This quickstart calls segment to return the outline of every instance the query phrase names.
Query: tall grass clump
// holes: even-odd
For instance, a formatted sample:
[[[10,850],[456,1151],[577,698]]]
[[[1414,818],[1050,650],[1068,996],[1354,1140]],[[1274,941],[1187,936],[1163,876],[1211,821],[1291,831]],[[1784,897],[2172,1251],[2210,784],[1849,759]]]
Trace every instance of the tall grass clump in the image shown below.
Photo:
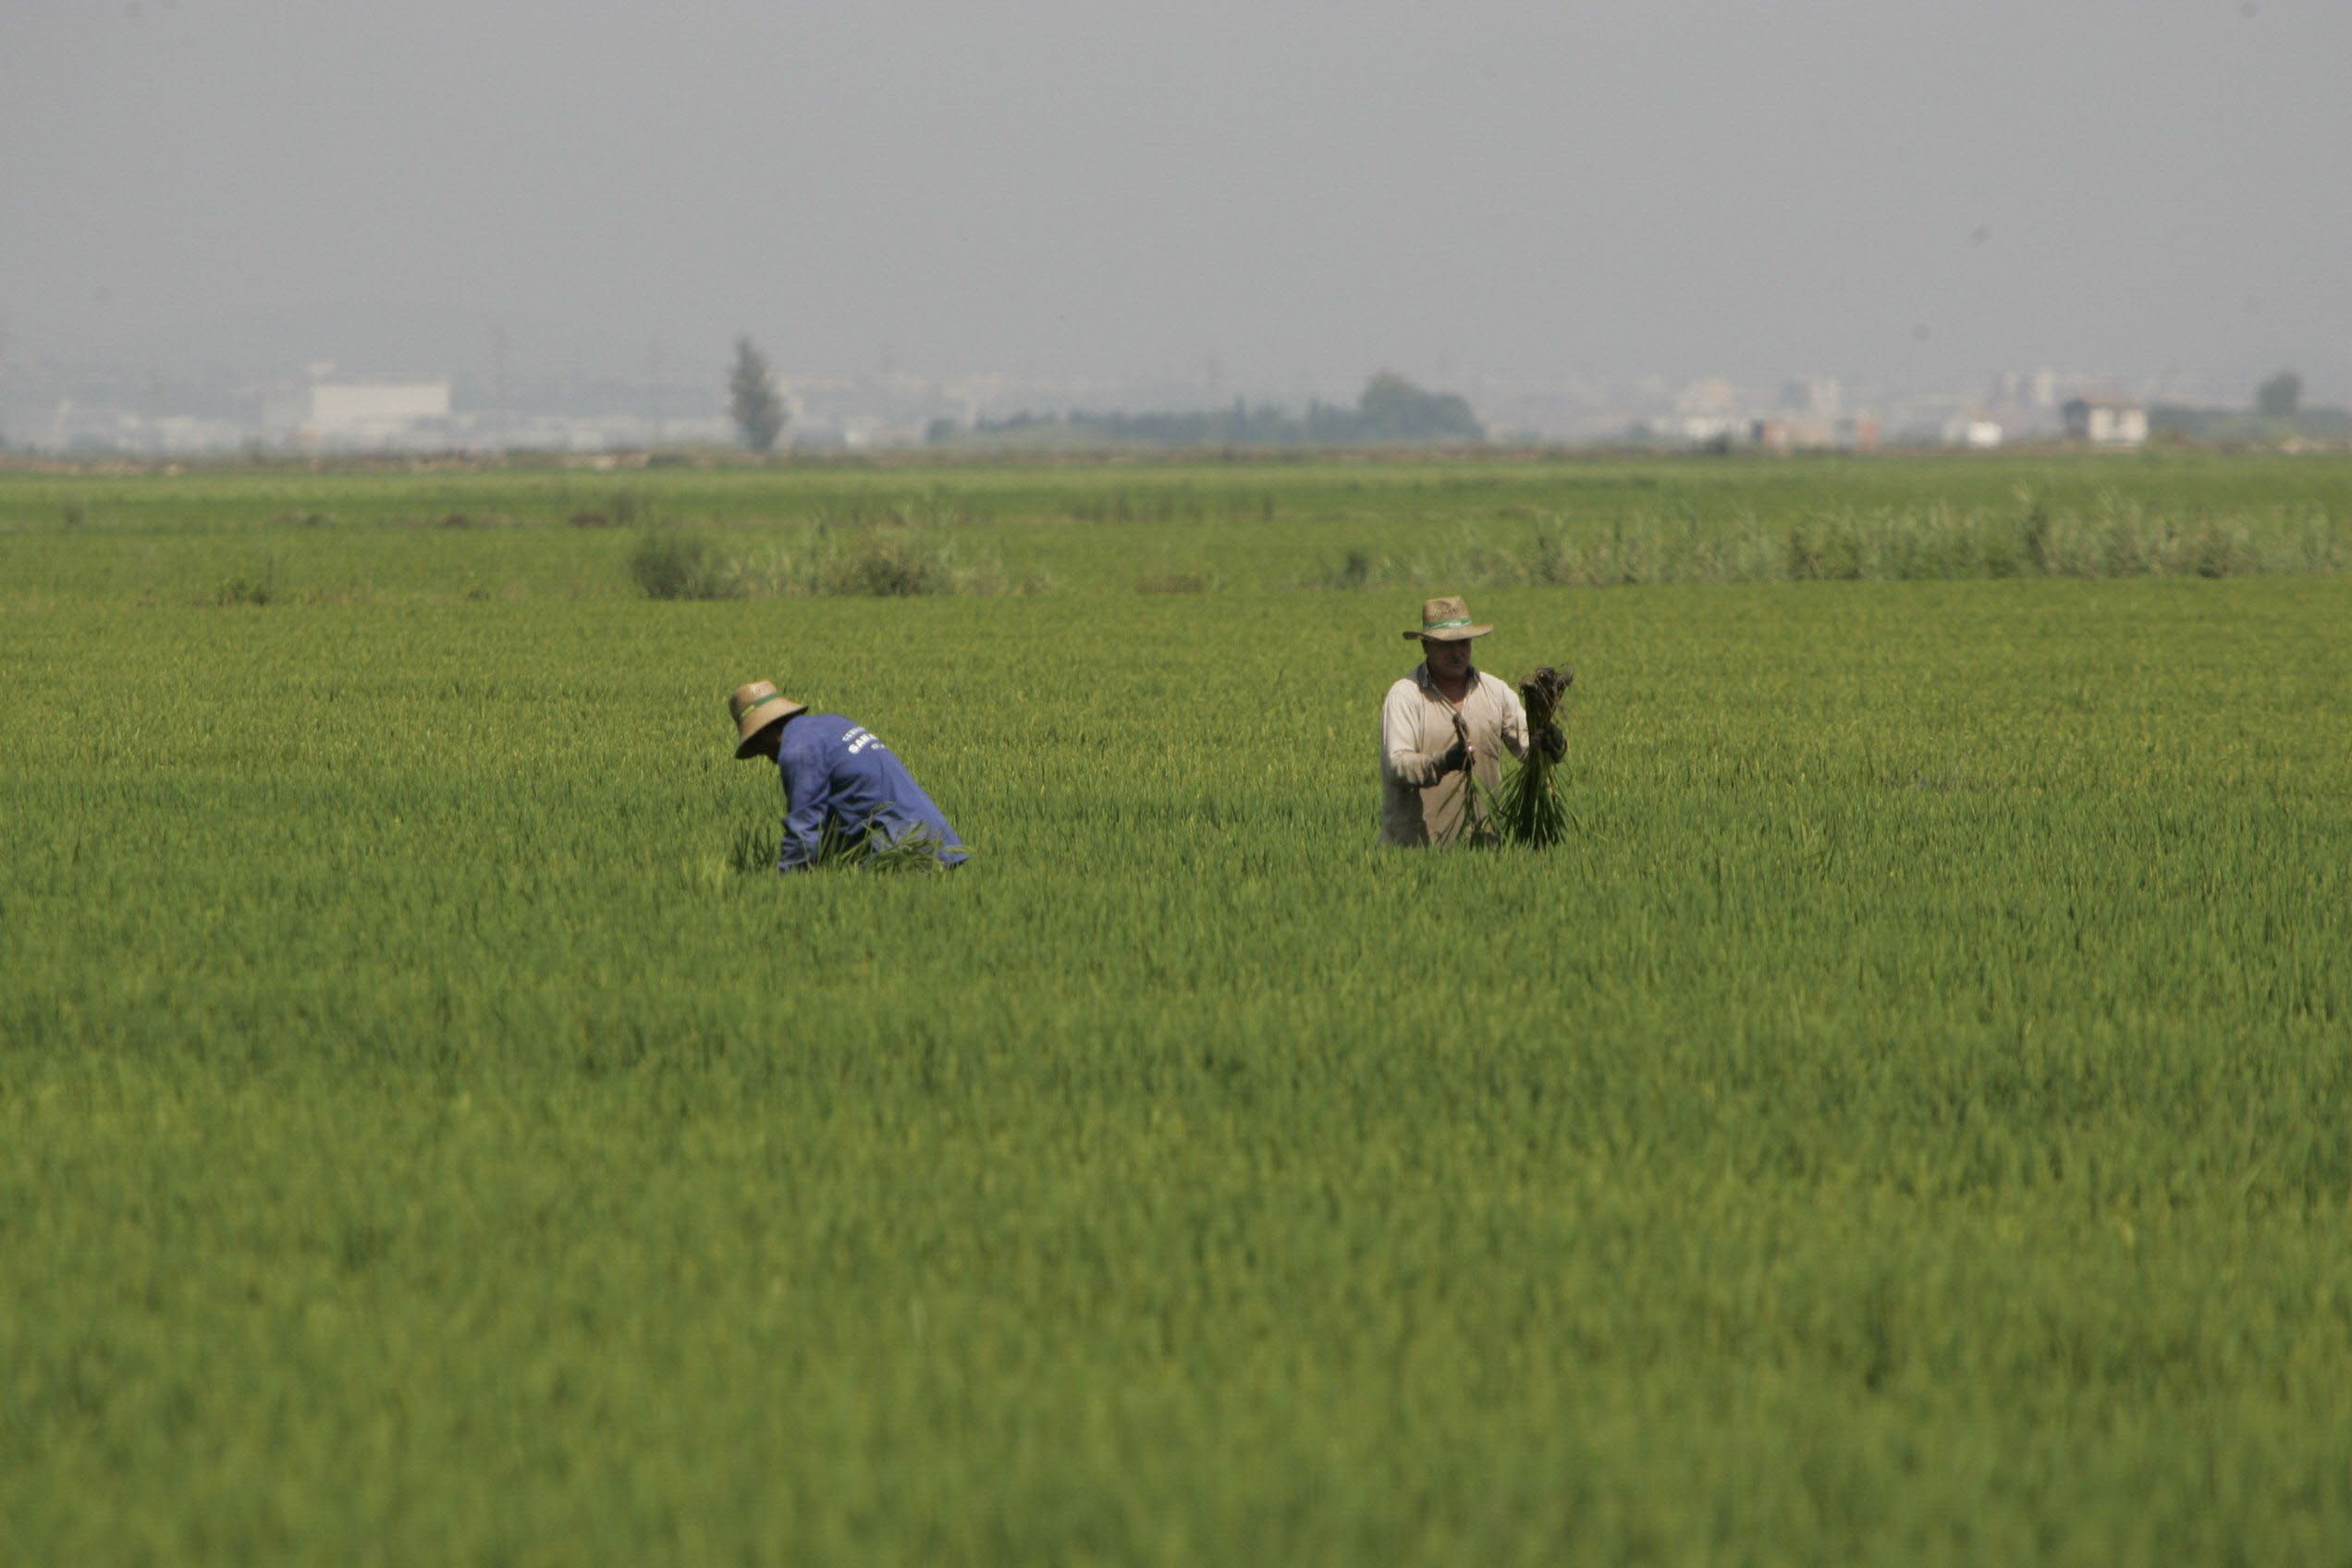
[[[643,533],[628,559],[629,571],[640,591],[648,598],[662,600],[711,599],[741,596],[733,565],[712,539],[701,533],[669,527],[654,527]]]
[[[956,544],[938,528],[923,524],[845,528],[821,523],[811,530],[753,548],[731,563],[732,580],[741,594],[755,597],[833,596],[904,597],[940,595],[990,596],[1039,592],[1046,585],[1041,576],[1011,573],[994,555]]]
[[[934,527],[896,525],[842,527],[821,523],[795,534],[729,550],[706,534],[666,526],[647,530],[629,557],[629,570],[640,592],[654,599],[719,599],[723,598],[982,596],[1040,592],[1047,583],[1039,574],[1013,574],[989,553],[960,548]]]
[[[263,553],[248,570],[240,571],[223,581],[216,591],[216,603],[225,606],[264,606],[278,601],[285,595],[280,581],[278,558],[275,553]]]

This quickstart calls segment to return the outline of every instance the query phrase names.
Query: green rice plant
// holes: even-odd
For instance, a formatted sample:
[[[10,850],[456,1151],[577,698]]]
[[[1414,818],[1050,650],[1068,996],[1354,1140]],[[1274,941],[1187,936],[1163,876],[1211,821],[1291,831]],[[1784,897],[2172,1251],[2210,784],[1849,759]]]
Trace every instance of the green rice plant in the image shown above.
[[[774,874],[779,852],[779,832],[776,824],[771,820],[740,825],[736,829],[725,863],[729,869],[739,875]]]
[[[1135,582],[1135,591],[1145,594],[1194,594],[1208,592],[1215,586],[1215,573],[1199,570],[1188,570],[1170,568],[1144,573]]]
[[[812,520],[822,528],[836,529],[891,528],[901,529],[927,529],[966,526],[979,520],[968,497],[944,485],[933,485],[911,494],[894,496],[860,494],[828,496]]]
[[[926,476],[974,511],[955,563],[1056,573],[1051,610],[971,594],[653,604],[627,572],[634,533],[560,526],[611,486],[568,472],[0,475],[0,799],[12,836],[0,865],[0,1531],[10,1562],[2337,1562],[2352,1561],[2352,1235],[2351,863],[2344,849],[2342,460],[2002,458],[1997,460],[943,467]],[[1380,851],[1367,729],[1423,582],[1394,593],[1283,592],[1353,548],[1399,572],[1442,566],[1468,530],[1534,574],[1477,590],[1494,650],[1582,649],[1572,821],[1541,855]],[[713,696],[755,668],[870,717],[986,858],[984,876],[774,877],[777,828]],[[905,472],[802,466],[647,473],[646,507],[706,524],[728,556],[804,540],[828,496],[903,496]],[[1852,524],[1868,573],[1980,570],[2008,540],[2005,580],[1778,582],[1790,523]],[[2065,577],[2027,560],[2015,484],[2032,485],[2054,557],[2104,563],[2100,529],[2135,507],[2151,576]],[[1077,525],[1071,496],[1190,484],[1204,516]],[[267,546],[299,589],[263,615],[227,616],[205,593]],[[1214,569],[1219,591],[1161,599],[1133,592],[1150,562]],[[1280,521],[1236,527],[1213,498],[1273,491]],[[398,523],[458,510],[542,526],[446,531]]]
[[[278,556],[273,551],[264,551],[245,570],[223,581],[215,592],[215,602],[223,606],[264,606],[282,600]]]
[[[1362,547],[1349,548],[1339,562],[1323,572],[1315,586],[1343,591],[1354,591],[1374,585],[1377,578],[1384,582],[1388,574],[1380,571],[1374,553]]]

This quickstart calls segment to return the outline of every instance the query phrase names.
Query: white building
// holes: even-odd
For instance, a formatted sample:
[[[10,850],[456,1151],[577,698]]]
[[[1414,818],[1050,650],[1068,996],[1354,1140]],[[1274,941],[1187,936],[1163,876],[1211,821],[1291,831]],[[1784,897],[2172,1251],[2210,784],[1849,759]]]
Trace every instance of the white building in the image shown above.
[[[308,423],[325,430],[386,424],[398,425],[448,417],[451,406],[451,383],[445,381],[383,383],[315,383],[309,390]]]
[[[386,448],[435,444],[435,436],[446,438],[451,413],[451,383],[447,380],[402,382],[314,380],[297,397],[267,407],[263,423],[285,439],[300,446],[339,448]]]
[[[2149,432],[2146,408],[2136,402],[2116,398],[2077,398],[2064,404],[2063,412],[2068,438],[2088,441],[2094,445],[2136,447],[2145,443]]]

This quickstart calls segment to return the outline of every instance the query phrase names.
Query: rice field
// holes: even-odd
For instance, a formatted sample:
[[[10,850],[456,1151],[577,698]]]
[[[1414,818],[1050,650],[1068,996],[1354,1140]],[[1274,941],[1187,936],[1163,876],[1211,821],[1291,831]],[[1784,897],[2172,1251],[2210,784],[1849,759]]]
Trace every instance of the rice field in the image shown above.
[[[2340,458],[2002,459],[1998,461],[1236,464],[569,472],[0,474],[0,1544],[25,1562],[2334,1562],[2352,1550],[2352,582],[2336,561],[2352,482]],[[1467,591],[1499,673],[1573,664],[1560,847],[1444,855],[1376,848],[1375,716],[1424,593]],[[759,675],[886,738],[975,851],[953,876],[772,876],[742,851],[781,815],[773,767],[732,761],[725,692]],[[1887,531],[2031,517],[2056,530],[2117,521],[2256,542],[2226,570],[1966,570],[1576,580],[1534,570],[1537,533],[1776,540],[1834,524],[1885,560]],[[629,564],[650,533],[683,529],[739,560],[805,558],[818,530],[945,540],[964,577],[925,593],[792,590],[650,598]],[[1407,582],[1484,547],[1483,578]]]

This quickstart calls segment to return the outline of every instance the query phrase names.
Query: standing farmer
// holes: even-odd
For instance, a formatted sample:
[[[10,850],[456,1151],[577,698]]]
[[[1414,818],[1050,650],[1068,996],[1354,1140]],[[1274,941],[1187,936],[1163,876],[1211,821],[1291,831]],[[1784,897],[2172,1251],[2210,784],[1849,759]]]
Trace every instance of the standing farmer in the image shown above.
[[[853,859],[868,864],[883,852],[924,844],[941,864],[956,865],[968,857],[949,823],[897,757],[870,731],[839,716],[809,714],[806,705],[783,697],[770,681],[759,680],[741,686],[729,696],[729,710],[739,732],[738,758],[765,757],[778,764],[788,808],[778,870],[788,873],[813,865],[829,839],[845,847]]]
[[[1462,596],[1440,596],[1425,601],[1421,629],[1403,633],[1421,643],[1425,662],[1389,690],[1381,715],[1382,841],[1393,845],[1441,845],[1495,842],[1497,836],[1485,802],[1501,786],[1501,753],[1525,757],[1528,743],[1526,713],[1518,694],[1505,681],[1474,668],[1471,643],[1493,631],[1492,625],[1474,624]],[[1564,738],[1554,727],[1540,741],[1555,759],[1564,749]]]

